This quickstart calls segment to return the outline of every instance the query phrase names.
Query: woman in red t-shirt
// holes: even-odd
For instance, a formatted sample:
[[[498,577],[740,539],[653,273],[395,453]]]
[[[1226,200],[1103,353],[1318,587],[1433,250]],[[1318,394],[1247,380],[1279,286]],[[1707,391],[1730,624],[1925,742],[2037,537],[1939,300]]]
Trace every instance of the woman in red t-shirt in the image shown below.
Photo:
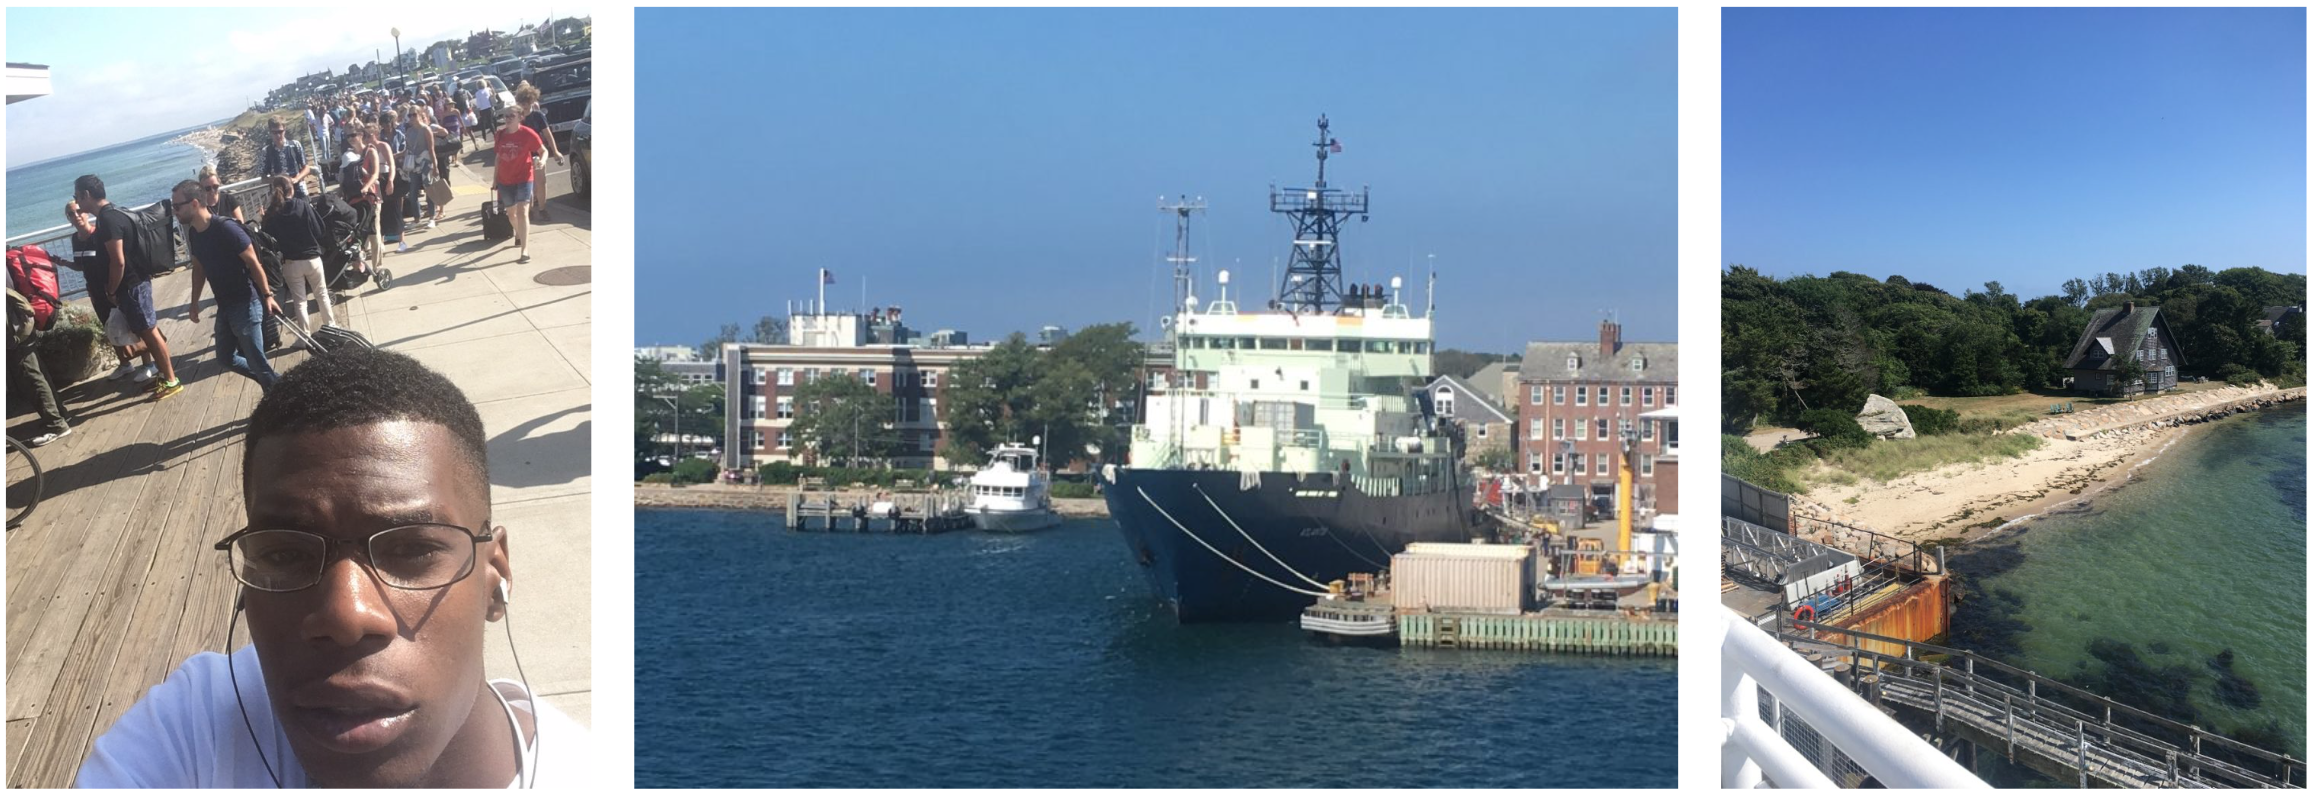
[[[527,229],[529,205],[532,197],[533,156],[544,148],[539,136],[524,126],[520,113],[505,113],[496,136],[495,149],[496,162],[494,179],[499,206],[508,214],[519,254],[517,263],[527,263],[530,258],[527,253]]]

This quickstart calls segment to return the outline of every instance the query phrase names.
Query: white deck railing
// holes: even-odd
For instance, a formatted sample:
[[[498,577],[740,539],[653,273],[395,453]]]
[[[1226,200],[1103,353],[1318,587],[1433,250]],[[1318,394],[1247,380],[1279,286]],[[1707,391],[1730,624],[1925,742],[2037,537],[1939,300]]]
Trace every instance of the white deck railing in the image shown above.
[[[1882,712],[1737,613],[1723,608],[1721,719],[1723,731],[1722,786],[1726,788],[1830,788],[1838,785],[1786,738],[1781,726],[1771,726],[1761,718],[1760,693],[1763,689],[1777,700],[1780,712],[1789,712],[1887,788],[1989,788],[1988,784]]]

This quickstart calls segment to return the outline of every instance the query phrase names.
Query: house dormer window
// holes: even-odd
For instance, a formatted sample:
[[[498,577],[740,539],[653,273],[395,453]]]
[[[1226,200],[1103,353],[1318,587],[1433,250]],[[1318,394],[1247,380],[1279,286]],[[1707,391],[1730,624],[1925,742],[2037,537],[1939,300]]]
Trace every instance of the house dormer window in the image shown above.
[[[1566,364],[1566,368],[1570,373],[1580,369],[1580,361],[1579,356],[1571,354],[1567,357]]]
[[[1634,372],[1643,372],[1645,368],[1645,359],[1641,356],[1635,356],[1630,360],[1630,369]]]

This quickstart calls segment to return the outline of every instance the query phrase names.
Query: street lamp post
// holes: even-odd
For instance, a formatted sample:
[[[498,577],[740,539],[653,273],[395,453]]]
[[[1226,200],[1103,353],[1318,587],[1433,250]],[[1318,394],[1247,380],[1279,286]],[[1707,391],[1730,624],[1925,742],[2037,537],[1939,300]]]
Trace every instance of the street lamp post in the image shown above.
[[[680,408],[677,399],[664,394],[656,395],[657,399],[668,403],[674,418],[674,431],[675,438],[673,444],[675,451],[674,463],[670,465],[670,470],[682,461],[683,450],[682,446],[683,438],[680,432]]]
[[[400,68],[400,60],[402,52],[399,46],[399,31],[398,27],[390,28],[390,32],[396,43],[397,55],[395,64],[398,71]]]

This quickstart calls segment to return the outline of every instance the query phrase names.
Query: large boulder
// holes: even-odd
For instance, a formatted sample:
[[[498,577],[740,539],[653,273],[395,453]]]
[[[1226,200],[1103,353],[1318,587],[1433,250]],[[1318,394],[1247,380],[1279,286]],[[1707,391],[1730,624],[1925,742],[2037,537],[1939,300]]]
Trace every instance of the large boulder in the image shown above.
[[[1863,409],[1856,418],[1859,425],[1868,433],[1882,439],[1911,439],[1916,435],[1909,419],[1900,406],[1889,398],[1875,394],[1869,396]]]

